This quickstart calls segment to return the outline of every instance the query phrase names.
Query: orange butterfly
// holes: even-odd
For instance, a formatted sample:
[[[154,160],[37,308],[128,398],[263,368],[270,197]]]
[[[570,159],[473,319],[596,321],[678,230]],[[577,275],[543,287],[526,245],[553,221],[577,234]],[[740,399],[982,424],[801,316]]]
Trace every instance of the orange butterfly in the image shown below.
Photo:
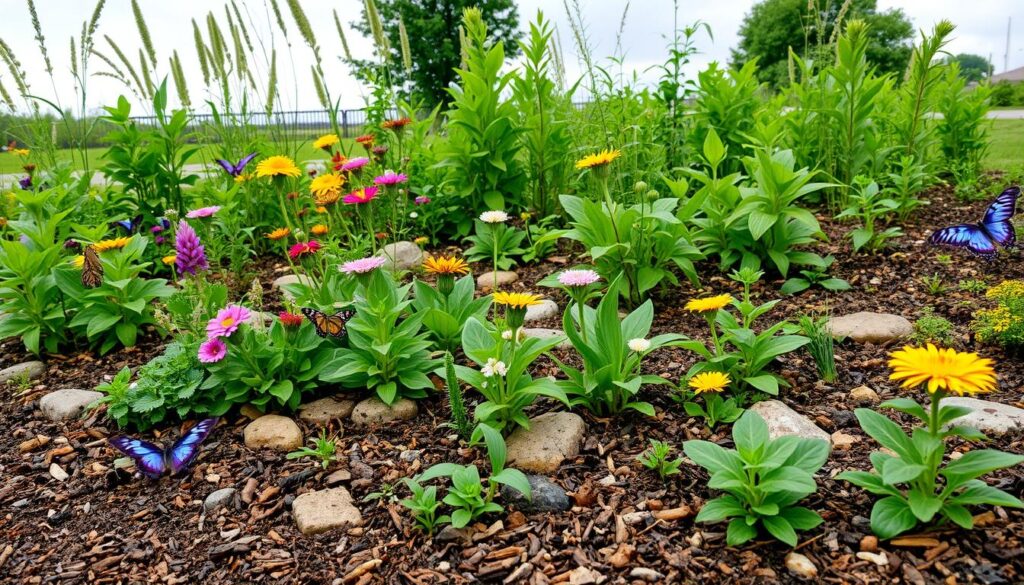
[[[103,280],[103,267],[99,256],[94,246],[91,245],[86,247],[83,253],[84,259],[82,269],[82,283],[85,288],[95,288],[101,285]]]

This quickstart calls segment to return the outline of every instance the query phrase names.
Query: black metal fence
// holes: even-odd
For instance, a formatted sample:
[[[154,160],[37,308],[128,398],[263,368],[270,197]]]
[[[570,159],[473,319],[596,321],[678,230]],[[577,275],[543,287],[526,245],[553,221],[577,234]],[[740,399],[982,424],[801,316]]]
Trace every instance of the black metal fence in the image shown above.
[[[244,125],[255,128],[268,129],[272,128],[291,134],[312,136],[332,131],[331,117],[327,110],[300,110],[292,111],[273,112],[268,116],[266,112],[230,113],[218,114],[220,124],[230,126]],[[367,115],[364,109],[346,109],[337,111],[338,128],[343,138],[349,138],[358,136],[367,122]],[[217,123],[214,115],[206,113],[195,113],[190,115],[188,130],[209,136],[207,131]],[[141,126],[154,126],[158,123],[156,116],[138,116],[131,119]],[[390,111],[388,117],[397,116],[396,111]]]

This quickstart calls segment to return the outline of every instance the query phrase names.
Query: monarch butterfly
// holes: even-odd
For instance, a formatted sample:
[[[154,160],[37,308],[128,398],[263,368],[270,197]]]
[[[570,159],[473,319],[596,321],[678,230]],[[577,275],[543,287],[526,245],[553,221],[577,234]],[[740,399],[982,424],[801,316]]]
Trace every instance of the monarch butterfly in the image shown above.
[[[85,288],[94,288],[102,285],[103,275],[103,268],[98,254],[94,246],[90,245],[85,248],[83,253],[84,259],[82,269],[82,283]]]
[[[321,337],[343,337],[347,335],[346,324],[355,314],[355,310],[346,310],[340,311],[332,315],[310,308],[302,308],[301,311],[310,321],[313,325],[317,334]]]

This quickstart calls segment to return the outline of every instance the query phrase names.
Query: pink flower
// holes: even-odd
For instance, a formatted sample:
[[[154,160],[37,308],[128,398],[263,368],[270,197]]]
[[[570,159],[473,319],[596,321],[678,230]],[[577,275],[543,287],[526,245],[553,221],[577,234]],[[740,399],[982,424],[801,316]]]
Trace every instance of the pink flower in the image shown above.
[[[365,274],[373,271],[381,266],[385,263],[385,257],[374,256],[346,262],[339,269],[346,274]]]
[[[341,171],[351,172],[360,170],[371,161],[366,157],[356,157],[345,162],[340,168]]]
[[[398,174],[391,170],[386,170],[383,175],[374,178],[374,182],[376,185],[389,186],[393,186],[401,183],[405,183],[408,179],[407,175],[403,174]]]
[[[357,190],[343,197],[343,202],[346,204],[356,204],[356,205],[368,203],[375,199],[378,193],[378,187],[368,187],[366,188]]]
[[[312,240],[308,242],[298,242],[291,247],[289,251],[289,255],[293,260],[305,255],[314,253],[321,249],[321,245],[317,240]]]
[[[279,319],[285,327],[297,327],[301,325],[303,320],[303,316],[285,311],[281,311],[279,314]]]
[[[208,322],[207,329],[208,339],[220,337],[228,337],[235,332],[242,323],[247,321],[251,315],[250,311],[243,307],[238,305],[231,305],[219,311],[216,317],[212,319]]]
[[[197,355],[201,363],[215,363],[221,361],[226,355],[227,347],[221,338],[212,338],[201,344]]]
[[[427,204],[431,201],[429,197],[425,196],[418,196],[414,199],[414,203],[417,205],[423,205]]]
[[[188,212],[185,217],[190,219],[210,217],[220,210],[222,208],[219,206],[209,206],[207,207],[199,208]]]
[[[578,270],[568,270],[559,274],[558,279],[559,283],[568,287],[584,287],[595,283],[600,280],[600,276],[593,270],[580,269]]]

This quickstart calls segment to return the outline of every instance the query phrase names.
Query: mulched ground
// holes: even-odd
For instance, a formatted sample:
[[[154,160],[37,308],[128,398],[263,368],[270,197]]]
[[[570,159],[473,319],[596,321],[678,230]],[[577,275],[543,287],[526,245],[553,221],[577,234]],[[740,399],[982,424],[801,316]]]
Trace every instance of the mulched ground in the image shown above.
[[[658,388],[644,394],[658,409],[658,418],[599,419],[580,411],[590,427],[580,456],[566,463],[554,478],[569,492],[577,506],[565,513],[524,514],[514,509],[479,526],[470,542],[430,540],[414,529],[404,509],[387,497],[359,503],[365,526],[309,537],[299,534],[287,509],[297,493],[328,487],[332,472],[358,501],[438,462],[482,463],[482,453],[453,441],[443,424],[448,418],[447,402],[440,394],[423,401],[418,419],[366,432],[340,429],[341,457],[325,472],[308,460],[287,461],[282,454],[249,451],[241,441],[246,418],[236,413],[225,418],[186,477],[150,482],[112,469],[114,454],[103,440],[116,429],[98,414],[66,426],[42,420],[36,404],[44,393],[61,388],[90,388],[125,365],[139,366],[161,350],[161,341],[147,338],[136,348],[101,357],[85,354],[49,357],[47,374],[31,389],[5,388],[0,401],[0,583],[373,583],[418,584],[484,582],[533,583],[644,582],[645,568],[661,573],[660,582],[768,583],[796,581],[783,565],[787,547],[766,539],[735,549],[724,545],[724,525],[694,525],[691,513],[712,497],[704,470],[690,464],[665,483],[634,461],[652,437],[678,444],[697,437],[732,445],[726,432],[711,434]],[[885,399],[899,394],[886,379],[885,347],[847,344],[837,347],[840,380],[833,387],[818,383],[812,360],[802,352],[786,357],[777,368],[793,385],[780,398],[830,432],[841,431],[860,440],[850,450],[835,451],[818,477],[819,491],[806,502],[826,519],[819,528],[802,534],[798,550],[817,564],[821,583],[1024,583],[1024,511],[980,510],[974,531],[938,529],[898,542],[877,544],[888,564],[857,558],[856,552],[872,549],[868,523],[872,498],[832,477],[844,469],[868,469],[868,453],[877,446],[857,428],[848,395],[852,388],[867,383]],[[937,188],[927,197],[933,201],[905,227],[907,234],[882,256],[852,256],[841,235],[848,229],[820,217],[832,241],[819,251],[837,254],[835,273],[855,285],[852,291],[829,295],[817,288],[779,304],[772,319],[831,307],[837,314],[870,309],[914,317],[927,305],[956,324],[961,347],[975,349],[966,326],[982,297],[955,288],[961,279],[978,278],[991,282],[1024,276],[1017,253],[992,265],[955,253],[949,262],[922,243],[932,228],[980,217],[986,202],[965,205],[952,198],[950,189]],[[704,320],[681,311],[683,302],[698,292],[685,285],[658,298],[655,330],[706,337]],[[1024,363],[988,346],[981,351],[997,359],[1002,389],[990,399],[1021,406]],[[646,362],[646,370],[678,380],[695,361],[693,354],[667,349]],[[238,487],[242,506],[202,515],[204,496],[221,487]],[[988,482],[1019,496],[1024,492],[1024,467],[990,475]],[[705,292],[738,291],[709,264],[701,267]],[[520,290],[562,266],[549,262],[520,270]],[[15,342],[0,345],[0,368],[27,359]],[[920,277],[940,274],[951,289],[940,296],[929,295]],[[1024,453],[1024,437],[993,440],[993,447]],[[20,445],[38,435],[52,438],[47,445],[23,452]],[[775,298],[781,281],[760,285],[758,299]],[[47,470],[54,461],[72,476],[64,482],[55,481]],[[259,269],[268,290],[275,271],[267,261]],[[557,373],[546,358],[537,364],[537,374]],[[181,429],[163,428],[163,442],[172,441]],[[403,450],[422,450],[418,458],[398,458]],[[555,407],[542,401],[533,408],[534,415]]]

